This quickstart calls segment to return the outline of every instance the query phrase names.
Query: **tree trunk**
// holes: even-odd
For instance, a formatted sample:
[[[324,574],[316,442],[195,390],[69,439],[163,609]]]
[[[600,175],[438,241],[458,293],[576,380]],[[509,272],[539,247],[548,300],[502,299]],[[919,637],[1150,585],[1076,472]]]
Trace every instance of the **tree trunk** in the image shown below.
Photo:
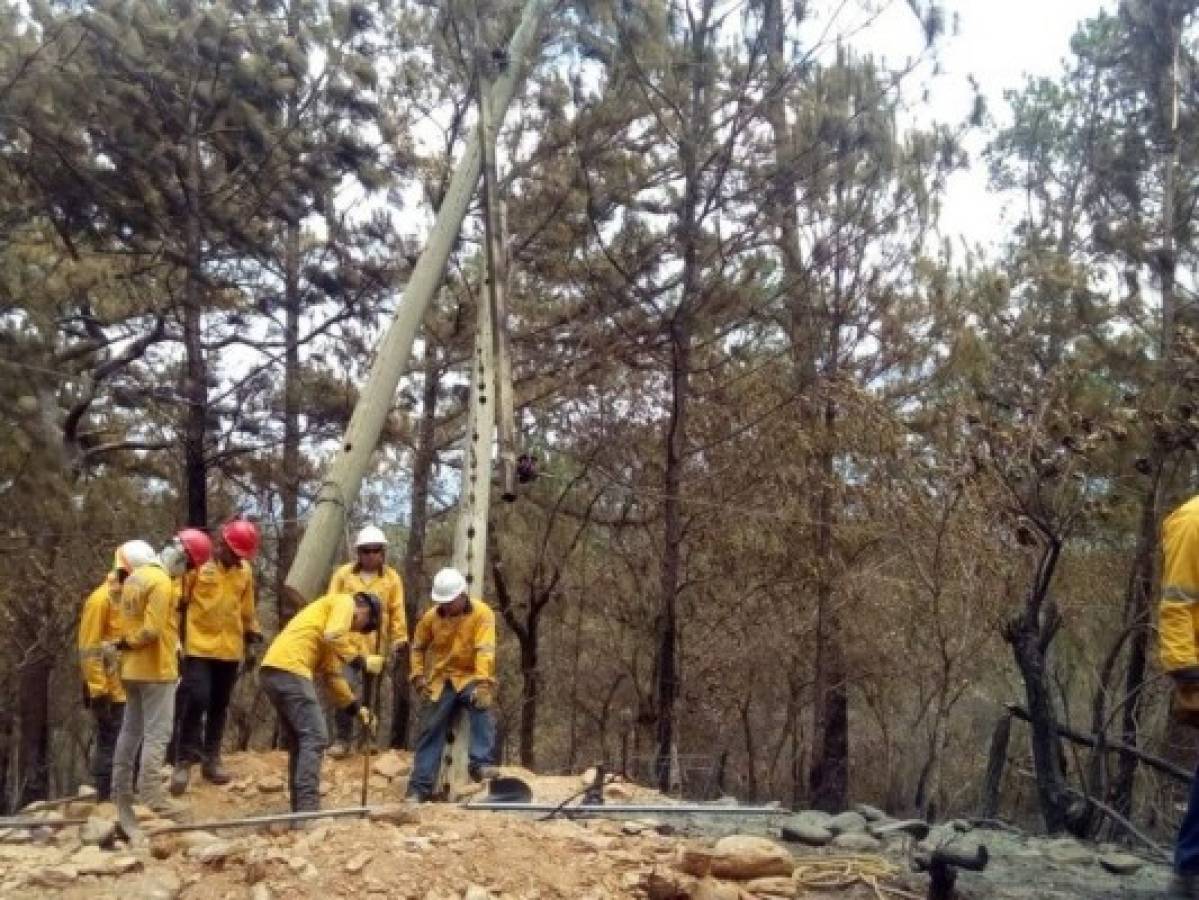
[[[984,780],[979,814],[981,818],[990,819],[997,817],[1000,806],[1002,779],[1007,760],[1012,718],[1011,714],[1006,714],[997,721],[989,746],[988,759]]]
[[[654,692],[656,721],[655,782],[664,794],[670,790],[672,755],[675,743],[675,705],[679,694],[678,625],[677,609],[683,535],[683,518],[681,488],[686,452],[686,434],[695,307],[700,289],[698,248],[700,175],[698,138],[707,123],[704,118],[709,67],[708,52],[710,2],[705,2],[700,19],[694,23],[690,36],[691,86],[689,119],[678,143],[684,186],[678,226],[682,263],[680,300],[669,324],[671,370],[670,408],[664,430],[663,516],[664,526],[658,613],[656,618]]]
[[[309,600],[319,591],[345,524],[345,514],[357,497],[410,354],[415,334],[439,285],[479,177],[481,160],[478,136],[472,137],[456,170],[425,247],[415,267],[393,321],[383,338],[338,452],[331,464],[286,582],[288,589]],[[496,79],[491,107],[500,122],[537,51],[540,23],[551,4],[549,0],[526,0],[519,25],[508,46],[509,68]]]
[[[185,356],[185,374],[182,394],[186,403],[184,418],[184,480],[186,496],[186,521],[189,526],[207,528],[207,471],[206,442],[208,410],[207,366],[202,344],[203,316],[202,286],[199,276],[202,254],[199,214],[200,196],[198,139],[195,134],[195,114],[193,110],[189,123],[188,160],[186,172],[187,216],[185,227],[185,253],[187,261],[183,303],[183,329]]]
[[[406,613],[410,635],[415,626],[420,607],[420,598],[427,593],[423,568],[428,516],[428,500],[436,453],[436,416],[441,373],[434,344],[427,341],[424,353],[422,411],[412,467],[412,494],[408,534],[403,565]],[[393,711],[390,739],[391,747],[403,748],[408,746],[411,700],[408,683],[408,654],[403,654],[400,663],[393,670]]]
[[[282,520],[276,560],[276,598],[278,627],[280,631],[296,610],[287,604],[285,587],[286,575],[294,558],[299,537],[300,433],[299,423],[301,395],[299,343],[299,324],[302,306],[299,279],[299,225],[288,223],[286,227],[284,249],[284,337],[285,345],[283,413],[283,439],[279,485]],[[288,98],[287,125],[289,131],[295,130],[298,120],[298,95],[294,90]],[[299,30],[299,4],[293,0],[288,8],[288,35],[295,38]]]
[[[1008,628],[1005,637],[1011,646],[1024,683],[1030,724],[1032,753],[1039,803],[1046,829],[1052,834],[1066,829],[1069,800],[1062,768],[1056,716],[1050,691],[1046,659],[1047,643],[1039,630],[1027,627],[1027,622]]]
[[[539,675],[538,671],[539,653],[539,616],[531,612],[526,618],[525,628],[520,645],[522,682],[521,715],[519,738],[519,750],[521,765],[530,770],[536,770],[536,741],[539,695]]]
[[[49,734],[50,683],[54,660],[43,653],[36,653],[20,666],[18,688],[18,724],[20,737],[18,748],[20,766],[16,808],[20,808],[33,801],[48,799],[50,787]]]

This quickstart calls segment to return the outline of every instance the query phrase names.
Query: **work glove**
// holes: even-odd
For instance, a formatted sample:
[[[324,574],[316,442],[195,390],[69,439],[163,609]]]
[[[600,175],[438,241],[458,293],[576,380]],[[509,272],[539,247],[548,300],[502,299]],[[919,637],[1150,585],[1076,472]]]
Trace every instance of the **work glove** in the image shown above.
[[[364,729],[371,737],[375,737],[377,726],[377,718],[368,707],[363,706],[356,712],[356,717],[362,725]]]
[[[384,655],[372,654],[365,657],[364,662],[364,667],[367,674],[372,675],[378,675],[382,672],[385,663],[385,659]]]
[[[106,641],[101,643],[100,648],[100,655],[105,672],[110,675],[115,674],[119,671],[121,651],[125,649],[128,645],[122,640],[116,641]]]
[[[1177,687],[1199,686],[1199,666],[1188,666],[1170,671],[1169,674]]]
[[[417,675],[411,679],[411,685],[413,690],[421,700],[427,701],[431,699],[431,692],[429,684],[426,678],[422,675]]]
[[[475,685],[471,700],[471,703],[474,708],[480,710],[486,710],[491,708],[494,704],[495,697],[494,686],[491,682],[480,682]]]

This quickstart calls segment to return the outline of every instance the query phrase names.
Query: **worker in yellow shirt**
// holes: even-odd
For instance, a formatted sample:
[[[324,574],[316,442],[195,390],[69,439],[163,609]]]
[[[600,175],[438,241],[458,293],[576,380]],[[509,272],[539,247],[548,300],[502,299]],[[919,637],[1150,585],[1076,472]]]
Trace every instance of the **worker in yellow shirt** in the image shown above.
[[[431,797],[452,716],[457,709],[464,706],[470,714],[469,774],[477,782],[494,776],[495,724],[491,712],[496,696],[495,660],[496,634],[494,612],[480,600],[468,596],[466,579],[457,569],[445,568],[437,573],[432,584],[432,606],[420,619],[413,635],[410,678],[415,693],[425,701],[413,769],[406,796],[421,803]]]
[[[179,532],[151,562],[136,569],[121,586],[120,638],[102,644],[103,659],[109,667],[118,663],[127,700],[122,726],[117,740],[113,768],[113,791],[121,827],[132,842],[142,839],[133,810],[134,792],[134,764],[140,749],[138,794],[141,802],[162,815],[172,815],[183,811],[165,796],[159,775],[171,731],[178,671],[178,623],[172,579],[205,564],[212,555],[212,540],[199,529],[188,528]]]
[[[272,642],[263,659],[258,680],[276,709],[288,754],[290,799],[293,813],[319,810],[321,762],[328,741],[323,712],[315,693],[314,674],[319,672],[338,705],[373,734],[376,722],[372,712],[355,699],[342,674],[345,665],[359,653],[356,635],[374,630],[380,626],[381,602],[376,596],[363,592],[352,594],[327,594],[304,607]],[[377,654],[364,664],[380,672],[384,662]]]
[[[256,613],[252,563],[261,543],[257,527],[247,520],[235,519],[222,526],[212,559],[181,579],[180,601],[183,656],[177,706],[174,768],[170,783],[171,795],[182,795],[188,787],[192,766],[199,762],[204,779],[215,784],[227,784],[232,779],[221,764],[221,749],[228,707],[243,662],[262,637]]]
[[[361,660],[373,655],[403,652],[408,639],[403,586],[398,572],[386,563],[387,540],[383,531],[375,526],[366,526],[359,531],[355,542],[356,560],[340,567],[334,572],[327,593],[346,593],[367,592],[379,597],[383,606],[383,620],[378,630],[354,636],[359,646],[359,656],[349,664],[343,675],[357,698],[363,698],[364,675]],[[352,738],[354,718],[339,710],[334,713],[335,736],[328,752],[332,758],[342,758],[348,753]]]
[[[104,802],[110,799],[111,791],[113,756],[124,713],[125,695],[118,670],[106,670],[102,657],[102,646],[105,641],[115,641],[120,637],[119,622],[120,597],[122,585],[132,571],[150,563],[157,557],[153,549],[146,541],[133,540],[124,543],[115,551],[113,568],[102,583],[87,597],[81,611],[78,633],[78,647],[85,702],[95,721],[96,730],[94,746],[89,768],[99,799]]]
[[[1163,557],[1158,629],[1160,663],[1173,682],[1172,715],[1183,724],[1199,727],[1199,496],[1194,496],[1164,519],[1161,532]],[[1199,898],[1199,775],[1191,783],[1188,806],[1181,822],[1174,850],[1174,878],[1170,896]]]

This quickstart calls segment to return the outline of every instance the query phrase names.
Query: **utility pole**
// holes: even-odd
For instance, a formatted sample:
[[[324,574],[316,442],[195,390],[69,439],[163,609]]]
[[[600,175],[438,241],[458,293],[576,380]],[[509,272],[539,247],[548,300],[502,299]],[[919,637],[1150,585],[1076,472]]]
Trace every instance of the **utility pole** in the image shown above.
[[[401,378],[409,363],[413,341],[431,300],[442,281],[446,265],[479,178],[482,161],[481,142],[477,135],[469,142],[453,176],[431,232],[416,265],[390,327],[378,347],[376,356],[339,448],[331,462],[314,503],[312,513],[287,578],[285,588],[300,605],[317,595],[323,584],[375,450]],[[527,0],[518,26],[507,47],[508,66],[495,81],[490,92],[490,105],[498,119],[503,117],[535,55],[541,23],[551,5],[551,0]]]

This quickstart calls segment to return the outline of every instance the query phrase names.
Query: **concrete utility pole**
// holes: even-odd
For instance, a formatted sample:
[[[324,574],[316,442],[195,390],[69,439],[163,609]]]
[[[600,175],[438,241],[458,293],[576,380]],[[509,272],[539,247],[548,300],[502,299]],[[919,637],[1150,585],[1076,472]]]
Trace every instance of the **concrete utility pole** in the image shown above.
[[[470,140],[456,169],[424,249],[417,262],[394,319],[380,345],[342,441],[315,499],[313,510],[284,586],[294,601],[302,604],[316,596],[323,586],[350,511],[357,498],[401,377],[408,365],[415,334],[442,279],[446,265],[479,178],[483,158],[478,136]],[[518,26],[507,48],[508,66],[495,81],[490,92],[491,108],[501,120],[536,54],[540,25],[551,4],[551,0],[527,0]]]

